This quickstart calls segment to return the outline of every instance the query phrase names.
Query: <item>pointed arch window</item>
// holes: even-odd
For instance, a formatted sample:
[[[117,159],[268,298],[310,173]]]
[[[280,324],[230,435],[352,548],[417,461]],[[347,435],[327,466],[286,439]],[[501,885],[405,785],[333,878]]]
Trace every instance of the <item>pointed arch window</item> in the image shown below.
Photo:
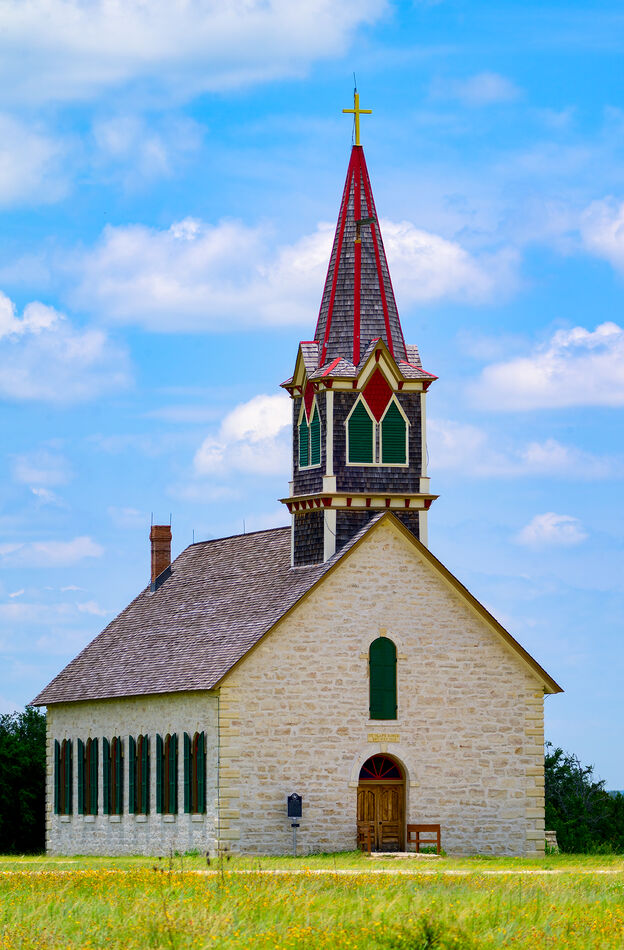
[[[156,807],[157,813],[166,814],[176,814],[178,810],[178,751],[177,734],[167,734],[164,739],[158,734],[156,738]]]
[[[83,743],[79,738],[77,743],[78,759],[78,813],[84,815],[97,815],[98,811],[98,740],[90,738]]]
[[[315,400],[313,405],[309,423],[306,415],[305,406],[302,404],[298,428],[299,450],[299,469],[321,465],[321,424],[319,411]]]
[[[60,742],[55,739],[54,748],[54,809],[56,814],[63,815],[72,815],[72,740],[65,739]]]
[[[129,764],[128,773],[129,795],[129,813],[148,815],[149,811],[149,784],[150,770],[149,737],[140,734],[136,740],[130,735],[128,742]]]
[[[104,814],[113,815],[121,815],[123,811],[123,765],[124,761],[123,748],[123,741],[120,737],[116,736],[109,741],[104,737],[102,741],[103,753],[103,808]]]
[[[379,637],[371,643],[369,650],[369,709],[370,719],[385,720],[397,719],[397,653],[395,644],[388,637]]]
[[[364,401],[360,398],[356,403],[347,420],[348,442],[348,459],[349,463],[370,464],[375,461],[375,425],[374,420],[365,405]]]
[[[388,406],[380,424],[380,444],[381,462],[385,465],[405,465],[407,461],[407,442],[408,428],[406,420],[397,403],[393,399]]]
[[[360,395],[347,419],[347,464],[380,465],[408,465],[408,443],[409,423],[395,396],[391,399],[378,422],[362,396]]]
[[[201,814],[206,810],[205,786],[206,782],[206,744],[204,732],[196,733],[192,737],[185,732],[184,737],[184,813]]]

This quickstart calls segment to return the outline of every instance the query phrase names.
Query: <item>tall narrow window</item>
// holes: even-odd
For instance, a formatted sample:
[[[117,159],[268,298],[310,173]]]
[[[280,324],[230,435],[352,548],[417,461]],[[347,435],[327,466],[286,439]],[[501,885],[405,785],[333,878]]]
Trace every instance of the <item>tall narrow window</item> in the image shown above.
[[[400,410],[395,402],[391,402],[386,411],[381,422],[381,454],[382,464],[405,464],[407,460],[407,424]]]
[[[313,466],[320,465],[321,461],[321,423],[318,408],[315,401],[313,408],[309,424],[306,415],[305,407],[302,407],[300,420],[298,429],[299,445],[299,467],[302,468]]]
[[[54,748],[54,809],[56,814],[65,815],[72,815],[72,740],[65,739],[60,742],[55,739]]]
[[[85,815],[97,815],[98,811],[98,740],[90,738],[84,743],[79,739],[77,743],[78,761],[78,813]]]
[[[150,775],[149,736],[139,735],[136,740],[131,736],[128,743],[129,765],[128,775],[129,781],[129,813],[148,815],[149,811],[149,779]]]
[[[309,459],[310,455],[309,450],[309,428],[304,411],[299,424],[299,467],[306,467],[310,464]]]
[[[115,736],[109,741],[104,737],[103,742],[103,809],[105,814],[114,815],[121,815],[123,811],[123,743],[120,737]]]
[[[348,419],[348,462],[353,463],[374,463],[374,422],[363,403],[360,399],[356,404]]]
[[[192,738],[185,732],[184,737],[184,813],[204,813],[206,806],[205,797],[206,751],[205,732],[195,733]]]
[[[169,814],[176,814],[178,810],[177,789],[178,782],[177,761],[177,734],[167,735],[164,740],[158,734],[156,738],[156,804],[158,813]]]
[[[371,719],[397,719],[397,687],[396,666],[397,658],[395,644],[386,637],[379,637],[371,643],[369,651],[369,710]]]
[[[317,406],[315,404],[310,426],[310,466],[319,465],[321,461],[321,429],[320,418]]]

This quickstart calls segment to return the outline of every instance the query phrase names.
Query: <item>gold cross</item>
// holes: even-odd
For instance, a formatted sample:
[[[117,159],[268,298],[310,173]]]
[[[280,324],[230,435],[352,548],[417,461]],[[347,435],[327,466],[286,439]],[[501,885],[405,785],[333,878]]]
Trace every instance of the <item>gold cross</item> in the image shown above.
[[[355,114],[355,145],[360,146],[360,114],[372,114],[372,110],[360,109],[359,104],[359,93],[354,89],[354,109],[342,109],[343,113]]]

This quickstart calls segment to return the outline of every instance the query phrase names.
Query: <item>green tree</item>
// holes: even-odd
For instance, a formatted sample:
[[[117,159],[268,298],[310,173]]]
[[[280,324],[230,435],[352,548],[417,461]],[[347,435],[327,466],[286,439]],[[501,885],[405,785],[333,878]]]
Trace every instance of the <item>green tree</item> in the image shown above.
[[[547,741],[545,759],[545,808],[546,828],[556,830],[560,851],[567,852],[586,853],[624,850],[624,795],[611,796],[605,789],[603,780],[597,781],[593,778],[594,766],[584,766],[576,755],[565,752]]]
[[[46,716],[33,707],[27,707],[25,711],[0,715],[0,853],[30,853],[42,851],[45,846],[45,780],[46,758],[45,752],[46,730]]]

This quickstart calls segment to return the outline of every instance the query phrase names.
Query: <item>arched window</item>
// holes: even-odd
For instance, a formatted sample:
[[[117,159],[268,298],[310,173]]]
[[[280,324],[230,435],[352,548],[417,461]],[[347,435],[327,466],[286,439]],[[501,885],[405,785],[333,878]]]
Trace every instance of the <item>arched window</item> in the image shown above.
[[[68,738],[61,741],[55,740],[54,747],[55,768],[54,773],[54,809],[56,814],[67,815],[72,814],[72,742]]]
[[[177,734],[167,735],[164,740],[158,734],[156,738],[156,805],[158,813],[171,814],[176,814],[178,810],[177,788],[178,784],[177,757]]]
[[[78,813],[85,815],[97,815],[98,809],[98,740],[89,738],[84,744],[79,738],[77,743],[78,751]]]
[[[348,419],[348,463],[370,464],[374,462],[375,451],[374,440],[375,429],[373,419],[366,408],[361,398],[356,404]]]
[[[205,732],[197,733],[191,738],[186,732],[184,736],[184,812],[200,814],[206,811],[205,791],[206,761],[206,753]]]
[[[391,401],[381,421],[381,456],[382,464],[407,464],[407,426],[406,421],[396,402]]]
[[[395,644],[386,637],[379,637],[371,643],[369,651],[369,710],[371,719],[388,720],[397,718],[397,692],[396,669],[397,656]]]
[[[403,780],[403,775],[401,770],[395,761],[387,756],[382,754],[378,754],[368,759],[361,768],[359,775],[359,781],[373,781],[396,780]]]
[[[315,401],[314,403],[311,418],[309,424],[303,404],[298,428],[299,436],[299,468],[305,468],[320,465],[321,459],[321,428],[320,415]]]
[[[149,781],[150,769],[149,746],[149,736],[139,735],[136,740],[130,735],[128,748],[129,754],[129,813],[145,815],[149,813]]]
[[[115,736],[109,742],[105,737],[102,742],[103,748],[103,808],[104,814],[119,815],[123,814],[123,743],[120,737]]]

